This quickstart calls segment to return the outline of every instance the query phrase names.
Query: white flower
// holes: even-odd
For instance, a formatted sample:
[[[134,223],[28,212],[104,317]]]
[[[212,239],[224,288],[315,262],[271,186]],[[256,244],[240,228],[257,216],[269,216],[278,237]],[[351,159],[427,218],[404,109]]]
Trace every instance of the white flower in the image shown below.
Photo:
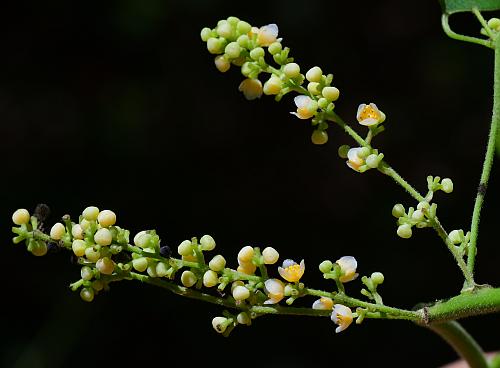
[[[309,97],[304,95],[299,95],[294,98],[294,101],[297,108],[297,112],[290,112],[294,115],[301,119],[308,119],[314,116],[318,107],[317,102]]]
[[[260,98],[263,92],[262,84],[259,79],[255,79],[247,78],[240,83],[239,87],[239,91],[243,92],[244,95],[247,100],[253,100],[257,98]]]
[[[362,149],[362,147],[355,147],[357,148],[352,148],[348,150],[347,156],[348,160],[347,162],[347,166],[356,171],[359,171],[359,168],[365,163],[364,161],[358,154]]]
[[[357,111],[357,120],[361,125],[370,126],[376,125],[383,122],[385,119],[385,114],[377,108],[377,106],[373,103],[368,104],[370,105],[364,104],[360,104]]]
[[[332,310],[334,304],[332,299],[327,297],[321,297],[321,298],[317,300],[313,303],[312,308],[316,310]]]
[[[337,333],[341,332],[347,328],[351,324],[353,320],[353,315],[351,309],[343,305],[339,304],[335,304],[331,316],[331,320],[338,325],[335,331]]]
[[[278,303],[283,299],[284,295],[284,285],[282,281],[278,279],[269,279],[267,280],[266,280],[264,285],[265,287],[265,291],[269,299],[264,302],[264,304],[274,304]]]
[[[261,46],[268,46],[272,44],[273,42],[277,41],[278,31],[278,26],[275,24],[269,24],[267,25],[262,27],[256,32],[257,34],[257,43]]]
[[[282,267],[278,267],[278,271],[281,277],[282,277],[289,282],[298,282],[303,275],[305,270],[304,260],[301,260],[300,265],[294,261],[289,259],[287,259],[283,262]]]
[[[357,263],[356,259],[354,257],[350,256],[344,256],[339,259],[335,262],[340,266],[341,271],[341,275],[339,279],[342,283],[345,283],[353,280],[357,278],[358,277],[358,273],[356,273]]]

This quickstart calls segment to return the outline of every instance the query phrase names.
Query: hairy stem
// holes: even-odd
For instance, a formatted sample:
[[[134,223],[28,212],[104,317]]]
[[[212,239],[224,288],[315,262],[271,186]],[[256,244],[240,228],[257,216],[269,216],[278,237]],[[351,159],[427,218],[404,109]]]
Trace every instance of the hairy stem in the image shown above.
[[[475,201],[471,224],[471,234],[468,252],[468,261],[467,268],[472,275],[474,271],[476,252],[477,254],[477,242],[481,210],[483,205],[485,194],[491,171],[495,153],[495,143],[498,131],[500,116],[500,37],[497,37],[495,41],[494,78],[494,91],[493,112],[486,152],[479,185]]]

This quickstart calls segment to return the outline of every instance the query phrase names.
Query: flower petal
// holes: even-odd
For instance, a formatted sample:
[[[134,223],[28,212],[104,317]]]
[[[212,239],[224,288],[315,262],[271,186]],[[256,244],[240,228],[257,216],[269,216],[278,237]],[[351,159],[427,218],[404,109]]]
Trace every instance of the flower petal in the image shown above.
[[[298,109],[299,108],[306,108],[310,103],[311,102],[311,98],[307,96],[303,95],[302,95],[295,96],[294,101],[294,102]]]
[[[377,119],[371,118],[367,118],[358,122],[361,123],[359,124],[366,126],[370,126],[375,125],[380,121]]]

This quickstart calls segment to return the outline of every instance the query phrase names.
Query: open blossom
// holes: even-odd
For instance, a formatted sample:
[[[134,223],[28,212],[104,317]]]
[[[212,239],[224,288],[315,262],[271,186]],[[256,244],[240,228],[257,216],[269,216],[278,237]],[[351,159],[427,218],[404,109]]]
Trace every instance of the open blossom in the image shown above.
[[[289,259],[287,259],[283,262],[282,267],[278,267],[278,271],[281,277],[282,277],[289,282],[298,282],[303,275],[305,270],[304,260],[301,260],[300,265],[294,261]]]
[[[294,115],[301,119],[307,119],[312,118],[315,114],[317,110],[318,106],[317,102],[309,97],[304,95],[299,95],[294,98],[294,101],[297,108],[297,112],[290,112]]]
[[[331,319],[334,323],[338,325],[335,331],[337,333],[341,332],[347,328],[351,324],[353,320],[353,315],[351,309],[341,304],[335,304],[331,315]]]
[[[341,271],[341,275],[339,279],[343,283],[351,281],[357,278],[358,277],[358,273],[356,273],[357,263],[356,259],[354,257],[350,256],[344,256],[339,259],[335,262],[340,266]]]
[[[352,148],[348,150],[347,157],[348,158],[347,165],[355,171],[359,171],[360,167],[365,163],[364,159],[359,156],[358,154],[362,149],[362,147],[355,147],[357,148]]]
[[[263,26],[255,32],[253,33],[257,33],[257,43],[261,46],[268,46],[272,44],[273,42],[277,41],[278,31],[278,26],[275,24],[269,24],[265,26]]]
[[[239,91],[243,92],[244,95],[247,100],[253,100],[257,98],[260,98],[263,92],[262,83],[257,79],[246,78],[248,79],[243,80],[239,86]]]
[[[317,300],[313,303],[312,308],[316,310],[332,310],[334,304],[332,299],[327,297],[321,297],[321,298]]]
[[[284,297],[284,285],[282,281],[278,279],[270,279],[266,280],[264,285],[265,287],[265,291],[269,299],[264,302],[264,304],[275,304],[280,302]]]
[[[370,105],[364,104],[360,104],[357,111],[357,120],[361,125],[370,126],[376,125],[383,122],[385,119],[385,114],[377,108],[377,106],[373,103],[368,104]]]

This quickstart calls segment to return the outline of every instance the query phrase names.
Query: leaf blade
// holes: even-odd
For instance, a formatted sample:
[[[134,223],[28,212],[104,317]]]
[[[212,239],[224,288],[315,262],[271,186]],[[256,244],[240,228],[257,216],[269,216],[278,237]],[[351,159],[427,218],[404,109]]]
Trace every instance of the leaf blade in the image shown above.
[[[472,11],[473,8],[476,8],[481,11],[489,11],[500,10],[500,0],[439,0],[441,6],[444,13],[449,14],[460,12]]]

